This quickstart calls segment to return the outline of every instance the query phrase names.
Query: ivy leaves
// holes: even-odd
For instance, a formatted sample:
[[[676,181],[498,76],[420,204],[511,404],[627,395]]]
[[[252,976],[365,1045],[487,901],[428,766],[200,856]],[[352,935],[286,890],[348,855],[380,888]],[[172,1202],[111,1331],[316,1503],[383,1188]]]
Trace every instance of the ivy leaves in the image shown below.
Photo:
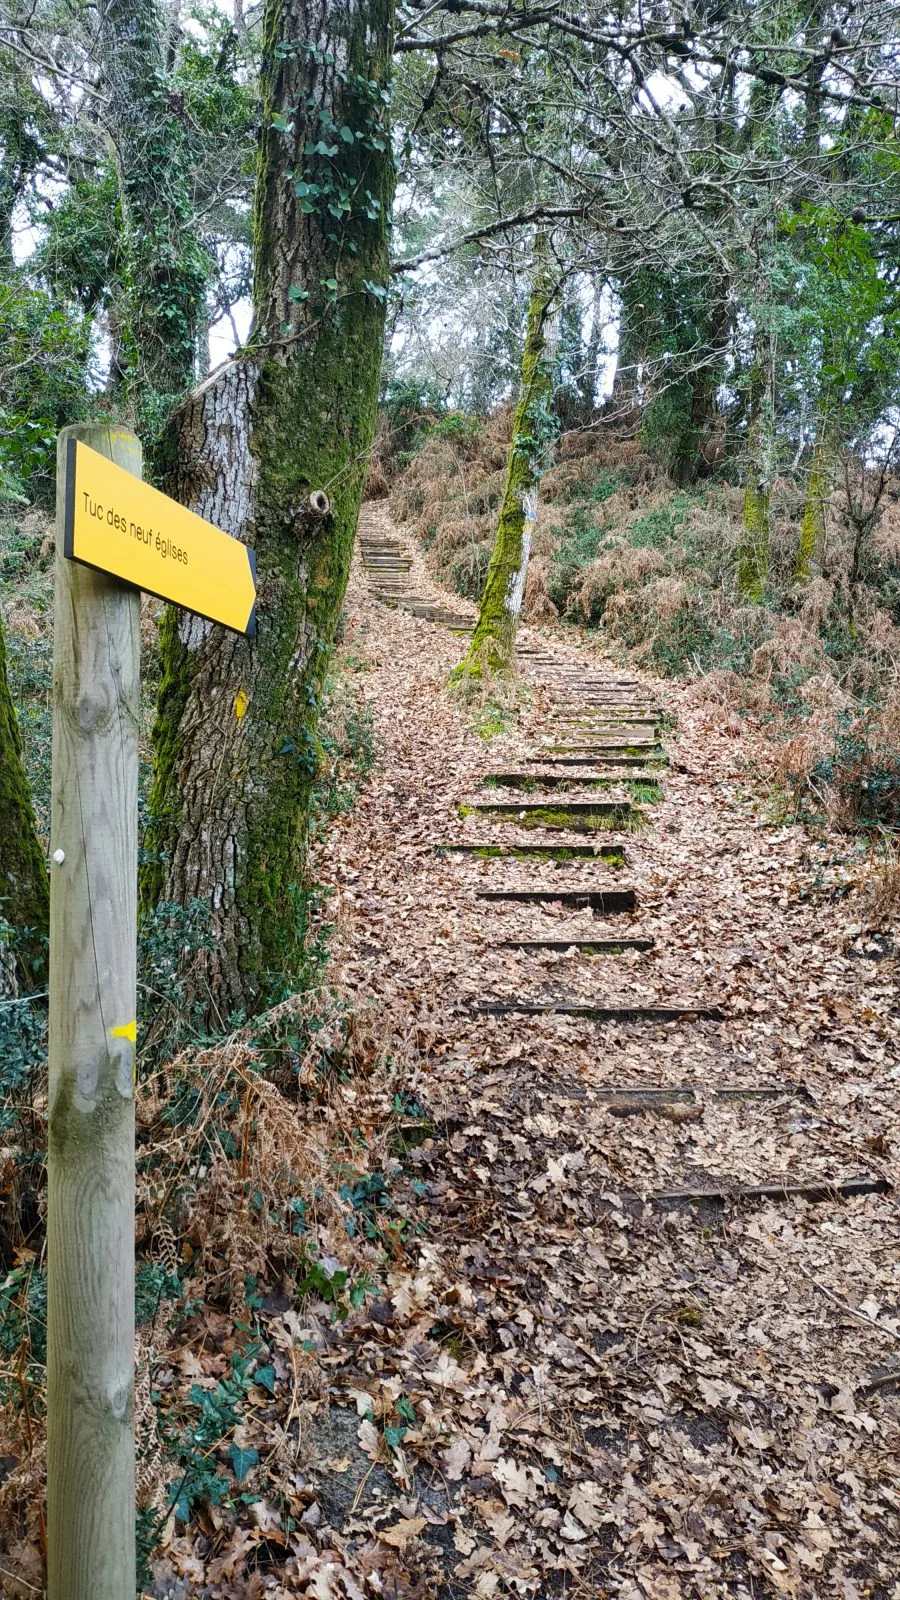
[[[381,155],[388,149],[388,136],[384,121],[385,107],[390,98],[389,91],[376,80],[357,73],[340,72],[335,76],[347,89],[346,103],[359,107],[359,122],[336,118],[329,106],[320,104],[317,94],[309,94],[301,106],[272,115],[271,129],[287,138],[307,131],[302,146],[302,165],[288,174],[302,214],[324,213],[342,224],[363,219],[373,222],[381,221],[382,203],[364,183],[369,155]],[[327,66],[334,66],[333,57],[317,52],[313,46],[304,47],[309,56]]]

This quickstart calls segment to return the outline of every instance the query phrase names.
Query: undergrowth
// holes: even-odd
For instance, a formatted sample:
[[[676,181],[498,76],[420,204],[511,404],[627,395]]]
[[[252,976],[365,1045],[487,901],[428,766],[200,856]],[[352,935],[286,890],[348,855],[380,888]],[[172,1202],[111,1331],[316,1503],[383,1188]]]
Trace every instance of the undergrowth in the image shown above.
[[[331,922],[327,891],[314,880],[315,859],[330,823],[348,811],[376,758],[372,720],[357,685],[365,663],[344,650],[326,687],[320,732],[321,768],[309,821],[310,876],[293,891],[303,953],[300,968],[285,976],[283,1002],[228,1035],[211,1035],[186,1001],[184,966],[210,942],[208,906],[159,906],[140,926],[135,1315],[137,1327],[138,1541],[143,1581],[156,1544],[201,1516],[233,1517],[278,1484],[245,1432],[282,1361],[265,1342],[262,1313],[275,1305],[322,1326],[355,1314],[407,1248],[406,1165],[395,1153],[398,1125],[409,1117],[395,1108],[404,1065],[363,1010],[349,1011],[326,980]],[[46,1339],[45,1212],[47,996],[0,1002],[0,1458],[0,1545],[40,1552]],[[38,518],[4,526],[0,554],[0,585],[26,757],[45,840],[49,793],[50,572],[44,545],[47,524]],[[149,727],[153,692],[153,626],[145,640],[145,727]]]
[[[781,477],[772,488],[770,581],[759,604],[742,599],[737,579],[744,495],[727,460],[721,474],[678,488],[641,444],[598,416],[592,425],[561,435],[556,465],[543,478],[525,599],[524,620],[559,623],[601,633],[611,648],[659,675],[706,680],[711,695],[763,724],[778,749],[778,791],[784,815],[863,831],[896,830],[900,821],[900,487],[892,480],[863,540],[841,481],[831,500],[825,572],[800,586],[793,575],[803,502],[803,478]],[[418,537],[438,580],[475,599],[491,550],[509,443],[510,411],[506,407],[468,429],[442,430],[426,419],[406,460],[393,475],[392,514]]]

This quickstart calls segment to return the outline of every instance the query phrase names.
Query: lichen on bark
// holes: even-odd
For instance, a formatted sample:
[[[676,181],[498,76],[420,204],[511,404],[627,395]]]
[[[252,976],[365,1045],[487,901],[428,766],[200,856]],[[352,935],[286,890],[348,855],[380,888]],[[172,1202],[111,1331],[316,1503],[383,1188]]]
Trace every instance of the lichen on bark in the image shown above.
[[[208,903],[213,946],[193,957],[188,988],[213,1022],[254,1010],[290,983],[301,953],[297,897],[302,888],[309,802],[321,758],[317,729],[319,700],[347,581],[377,402],[388,267],[388,222],[394,180],[385,109],[392,25],[391,0],[362,5],[361,0],[267,0],[264,27],[263,94],[264,118],[255,217],[254,331],[245,351],[178,410],[168,441],[164,469],[167,491],[256,549],[258,636],[251,642],[183,613],[167,617],[161,634],[162,676],[155,736],[156,760],[142,894],[143,905]],[[318,144],[333,155],[308,154]]]
[[[454,677],[462,685],[494,673],[510,673],[513,665],[516,635],[523,602],[532,533],[537,513],[538,485],[547,464],[548,435],[553,436],[550,408],[553,396],[553,379],[546,356],[548,326],[555,288],[549,271],[547,236],[538,235],[535,244],[533,276],[521,365],[520,395],[514,414],[505,486],[491,557],[470,648]]]

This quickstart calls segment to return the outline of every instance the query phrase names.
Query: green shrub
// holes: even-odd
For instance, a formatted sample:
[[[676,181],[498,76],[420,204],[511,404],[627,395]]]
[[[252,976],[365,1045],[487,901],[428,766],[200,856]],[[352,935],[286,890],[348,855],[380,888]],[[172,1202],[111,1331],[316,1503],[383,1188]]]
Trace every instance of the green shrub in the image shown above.
[[[837,798],[839,814],[847,826],[865,831],[900,828],[900,750],[884,748],[876,743],[866,722],[844,714],[833,729],[833,748],[815,764],[808,782],[809,793],[821,803],[829,790]]]
[[[89,361],[89,323],[78,308],[30,286],[23,275],[15,273],[0,285],[0,501],[51,503],[55,492],[56,433],[64,426],[88,415],[95,405],[86,385]]]
[[[481,419],[459,412],[450,412],[434,421],[431,431],[435,436],[470,443],[477,438],[481,425]]]
[[[655,509],[635,521],[629,533],[629,543],[636,548],[646,548],[663,549],[674,537],[677,525],[674,506],[666,506]]]

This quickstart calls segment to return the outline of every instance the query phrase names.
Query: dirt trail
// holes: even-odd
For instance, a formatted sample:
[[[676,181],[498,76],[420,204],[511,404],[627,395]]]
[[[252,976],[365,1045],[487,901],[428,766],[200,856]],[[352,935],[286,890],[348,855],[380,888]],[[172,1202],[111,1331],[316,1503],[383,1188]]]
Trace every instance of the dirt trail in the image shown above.
[[[900,1504],[895,1370],[900,1381],[900,1280],[894,1193],[898,1059],[893,964],[851,919],[832,845],[765,820],[763,742],[702,694],[638,676],[564,634],[522,629],[520,663],[529,698],[513,727],[486,743],[444,690],[473,610],[439,591],[379,506],[366,508],[348,600],[347,642],[368,663],[359,680],[375,721],[378,765],[347,822],[331,832],[326,864],[337,906],[336,980],[417,1065],[398,1086],[409,1129],[391,1193],[417,1221],[380,1312],[351,1318],[334,1357],[336,1386],[361,1405],[331,1412],[345,1465],[320,1485],[323,1515],[347,1540],[377,1532],[392,1554],[390,1594],[675,1597],[899,1596]]]

